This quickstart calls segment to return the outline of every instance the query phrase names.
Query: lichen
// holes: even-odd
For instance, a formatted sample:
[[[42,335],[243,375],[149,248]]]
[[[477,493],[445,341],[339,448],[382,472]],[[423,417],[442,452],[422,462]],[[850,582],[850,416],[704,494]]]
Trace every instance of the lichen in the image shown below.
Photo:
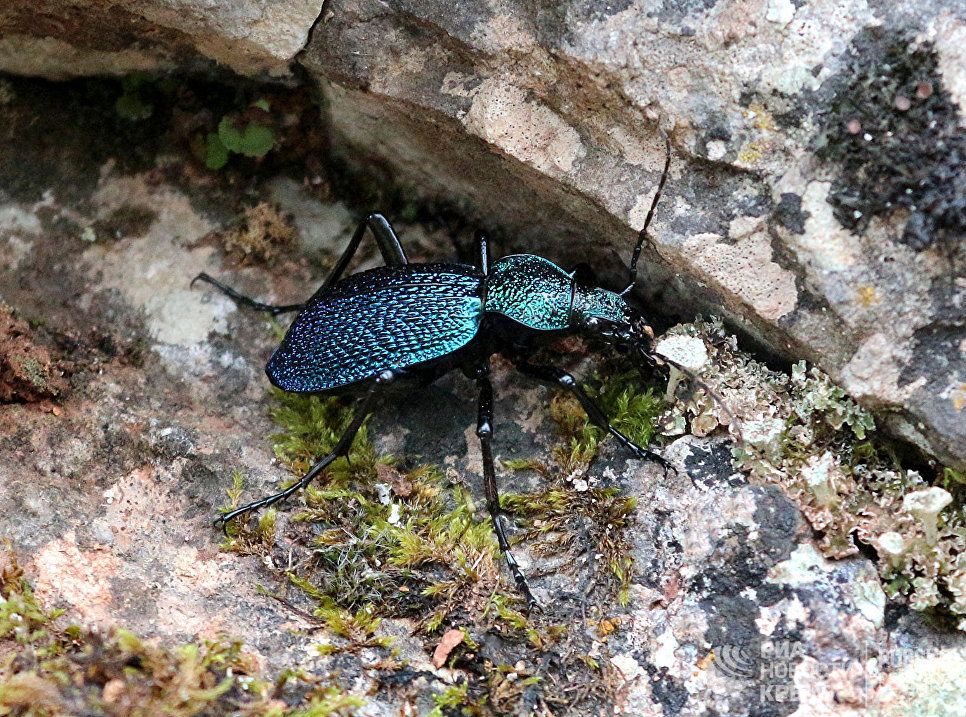
[[[916,470],[903,466],[891,444],[876,431],[874,418],[820,371],[800,361],[788,374],[772,370],[738,351],[735,338],[727,334],[718,320],[677,326],[668,333],[700,337],[708,348],[709,360],[689,389],[679,391],[675,401],[661,419],[665,432],[674,435],[698,424],[702,435],[724,425],[735,440],[734,466],[755,479],[777,484],[796,502],[820,537],[818,546],[829,558],[857,554],[860,542],[879,554],[879,571],[886,593],[920,610],[938,606],[956,616],[966,615],[966,517],[963,506],[963,491],[957,472],[940,468],[930,481]],[[946,487],[930,487],[930,483],[945,483]],[[966,619],[960,619],[959,626],[966,630]]]
[[[11,551],[0,560],[0,716],[45,717],[76,715],[104,715],[108,717],[178,717],[244,715],[252,717],[322,717],[352,714],[365,701],[313,675],[286,672],[272,680],[262,674],[241,643],[224,638],[192,642],[173,648],[142,639],[127,630],[115,629],[103,632],[64,623],[61,611],[46,609],[34,595]]]
[[[834,162],[841,168],[829,196],[837,218],[845,226],[862,232],[873,216],[890,213],[901,207],[909,213],[901,241],[918,250],[937,244],[951,247],[961,244],[966,233],[966,175],[960,170],[966,158],[966,138],[960,129],[956,105],[943,85],[936,54],[930,42],[915,42],[913,38],[880,28],[869,28],[858,33],[852,45],[845,70],[829,80],[831,100],[819,119],[823,128],[816,142],[818,157]]]

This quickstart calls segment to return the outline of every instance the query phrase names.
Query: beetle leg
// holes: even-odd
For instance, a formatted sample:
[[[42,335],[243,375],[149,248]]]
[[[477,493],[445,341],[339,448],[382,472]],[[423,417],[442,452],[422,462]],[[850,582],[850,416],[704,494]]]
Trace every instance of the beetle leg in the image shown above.
[[[257,301],[240,293],[234,289],[218,281],[206,273],[202,272],[195,277],[190,283],[189,288],[193,287],[195,282],[200,281],[211,285],[240,304],[259,311],[264,311],[269,313],[274,316],[284,313],[300,310],[305,304],[277,305],[271,305]]]
[[[518,589],[526,599],[529,609],[539,609],[539,604],[531,593],[526,577],[513,555],[505,531],[502,511],[500,507],[491,442],[493,431],[493,390],[489,375],[488,363],[478,371],[476,380],[479,391],[477,435],[480,441],[484,476],[484,487],[487,504],[499,546],[504,555],[508,567]]]
[[[372,213],[359,223],[347,247],[325,280],[320,290],[329,288],[341,278],[356,253],[367,228],[372,230],[383,259],[388,266],[403,265],[409,263],[399,239],[388,220],[381,213]],[[255,310],[267,312],[274,316],[302,309],[306,304],[270,305],[253,299],[216,280],[206,273],[202,272],[193,279],[190,286],[199,281],[210,284],[237,302]]]
[[[408,260],[399,239],[388,220],[381,213],[371,213],[360,222],[353,234],[349,243],[323,284],[323,288],[328,288],[335,284],[344,274],[357,251],[365,234],[367,228],[371,230],[376,241],[381,255],[387,266],[395,266],[408,264]]]
[[[670,470],[677,471],[669,462],[656,452],[639,446],[620,431],[611,425],[604,412],[597,404],[580,386],[572,375],[561,369],[553,366],[536,365],[523,361],[519,361],[514,364],[524,374],[545,382],[556,384],[573,394],[581,405],[591,422],[615,438],[626,448],[639,457],[652,460],[660,465],[666,473]]]
[[[356,408],[351,422],[330,453],[318,460],[301,479],[291,486],[279,492],[252,502],[219,516],[214,522],[216,526],[220,525],[227,534],[227,524],[232,520],[251,511],[270,506],[287,498],[298,491],[308,486],[319,474],[339,457],[348,457],[354,438],[370,413],[379,387],[392,380],[396,376],[390,371],[385,371],[374,381],[366,395]]]

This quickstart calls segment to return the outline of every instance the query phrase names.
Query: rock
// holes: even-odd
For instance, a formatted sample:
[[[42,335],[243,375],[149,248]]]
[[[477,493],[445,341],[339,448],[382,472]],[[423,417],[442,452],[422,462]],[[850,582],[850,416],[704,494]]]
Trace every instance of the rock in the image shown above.
[[[949,701],[937,714],[954,715],[964,697],[962,686],[938,665],[961,664],[966,654],[966,634],[950,635],[930,627],[918,614],[889,615],[874,565],[863,557],[830,562],[819,554],[794,505],[775,489],[734,483],[729,462],[708,459],[728,447],[714,440],[685,437],[670,445],[665,454],[707,488],[699,491],[687,483],[644,485],[637,498],[645,507],[635,548],[640,563],[649,565],[642,582],[635,586],[629,629],[611,646],[626,685],[622,707],[630,714],[699,714],[711,708],[721,714],[854,715],[857,710],[878,707],[885,714],[901,714],[908,700],[930,706]],[[912,686],[916,679],[924,680],[919,689]]]
[[[226,4],[183,0],[153,0],[133,4],[117,2],[88,3],[75,0],[42,0],[38,2],[12,1],[0,8],[0,71],[57,79],[105,74],[118,75],[222,65],[244,75],[288,75],[290,61],[301,50],[321,9],[322,0],[243,0]]]
[[[507,249],[534,249],[568,264],[589,258],[616,287],[651,200],[663,160],[659,125],[668,131],[674,146],[673,168],[646,247],[641,294],[663,312],[690,319],[697,311],[722,315],[780,356],[812,360],[904,436],[952,465],[966,466],[964,291],[961,274],[966,218],[962,168],[966,147],[961,130],[966,72],[961,58],[966,17],[943,3],[794,2],[729,0],[707,3],[569,3],[552,7],[528,2],[463,3],[455,14],[433,0],[337,0],[329,4],[300,62],[324,85],[335,150],[364,173],[375,159],[423,196],[458,203],[484,227],[501,230]]]
[[[528,619],[514,611],[512,582],[499,562],[472,564],[491,581],[482,595],[470,594],[438,630],[419,631],[435,616],[426,596],[404,584],[407,613],[393,612],[375,628],[372,643],[338,652],[353,630],[323,625],[311,613],[321,606],[291,585],[286,573],[317,563],[320,532],[294,520],[304,496],[282,506],[271,529],[277,548],[244,554],[219,549],[224,537],[209,524],[238,470],[246,477],[245,498],[267,492],[290,476],[273,453],[274,406],[261,370],[277,339],[274,327],[209,290],[187,284],[202,269],[271,301],[300,301],[317,287],[321,270],[280,251],[273,266],[236,264],[210,237],[245,215],[237,200],[239,175],[205,174],[167,144],[139,165],[128,157],[133,139],[108,122],[114,111],[110,96],[83,122],[71,122],[78,108],[41,82],[11,82],[13,100],[0,107],[0,117],[20,140],[0,156],[0,265],[11,280],[0,285],[0,300],[42,322],[73,366],[71,388],[54,413],[35,402],[0,409],[0,535],[9,538],[43,604],[68,610],[65,619],[103,628],[123,627],[170,644],[224,634],[240,640],[270,678],[286,669],[303,669],[367,699],[368,714],[426,713],[445,700],[485,698],[504,713],[533,714],[548,696],[576,702],[576,713],[675,714],[798,714],[849,715],[865,703],[897,706],[910,699],[927,709],[940,695],[953,709],[962,689],[927,657],[959,667],[966,634],[934,629],[919,615],[885,602],[874,564],[864,555],[833,562],[822,556],[796,505],[774,485],[753,485],[733,468],[730,443],[719,438],[685,437],[661,450],[681,474],[633,458],[605,439],[592,466],[558,471],[561,400],[495,360],[497,478],[506,493],[543,493],[549,514],[535,530],[575,516],[553,512],[552,499],[580,509],[569,530],[527,535],[524,509],[511,517],[518,558],[548,610]],[[429,499],[413,467],[437,466],[453,493],[466,491],[476,506],[451,517],[461,532],[490,532],[485,520],[474,386],[458,372],[379,411],[368,426],[378,454],[400,456],[400,465],[376,467],[372,503],[386,509],[385,531],[347,536],[369,550]],[[344,240],[351,231],[351,215],[341,203],[320,199],[313,186],[262,170],[247,187],[245,200],[277,202],[299,232],[321,218]],[[441,237],[417,225],[398,225],[413,257],[444,259]],[[579,377],[597,366],[574,341],[561,350]],[[468,610],[497,592],[507,595],[505,618]],[[760,375],[749,371],[735,381],[763,411],[775,408],[755,394]],[[339,249],[320,236],[299,239],[331,264]],[[627,590],[625,606],[614,595],[615,571],[603,554],[619,561]],[[686,355],[714,364],[718,355],[679,338]],[[511,459],[533,459],[532,470],[511,469]],[[360,265],[369,266],[376,252],[370,243]],[[760,430],[763,446],[781,431]],[[920,679],[929,693],[913,694]]]
[[[776,355],[814,362],[887,423],[892,431],[955,467],[966,468],[966,372],[962,269],[966,214],[963,137],[965,16],[940,1],[891,3],[766,0],[724,0],[708,3],[571,3],[550,7],[512,0],[495,5],[473,0],[452,14],[435,0],[339,0],[322,2],[249,0],[221,7],[193,0],[153,0],[135,7],[48,0],[38,3],[14,2],[0,11],[0,70],[53,78],[148,71],[210,71],[217,63],[245,75],[282,76],[299,63],[324,90],[332,145],[364,177],[377,165],[422,197],[458,205],[470,218],[500,235],[507,250],[533,249],[569,265],[589,259],[614,288],[623,282],[625,262],[650,204],[663,159],[659,126],[669,132],[675,151],[670,181],[649,236],[640,291],[651,307],[670,317],[690,319],[697,312],[718,314]]]

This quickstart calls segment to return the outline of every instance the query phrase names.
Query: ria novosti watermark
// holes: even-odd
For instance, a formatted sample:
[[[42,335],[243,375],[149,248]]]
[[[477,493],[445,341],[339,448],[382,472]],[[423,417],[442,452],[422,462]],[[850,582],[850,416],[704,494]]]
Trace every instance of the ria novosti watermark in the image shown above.
[[[794,681],[796,667],[807,654],[806,646],[797,640],[766,640],[751,644],[726,644],[713,647],[713,660],[716,671],[731,679],[752,682],[757,685],[761,702],[795,702],[798,698],[798,690]],[[862,704],[869,705],[869,699],[883,672],[895,672],[916,660],[940,657],[941,651],[934,648],[915,646],[880,645],[876,650],[864,649],[861,654],[836,658],[822,657],[821,668],[825,674],[839,668],[845,669],[857,664],[861,667],[864,683],[861,688]],[[966,660],[966,649],[959,649]]]

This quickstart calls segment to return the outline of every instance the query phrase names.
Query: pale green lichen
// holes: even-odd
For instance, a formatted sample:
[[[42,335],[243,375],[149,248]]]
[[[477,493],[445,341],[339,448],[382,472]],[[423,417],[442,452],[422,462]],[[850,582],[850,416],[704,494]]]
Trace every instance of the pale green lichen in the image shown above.
[[[966,570],[966,514],[963,507],[963,486],[956,471],[940,469],[931,482],[916,471],[903,467],[886,440],[875,432],[875,419],[816,368],[807,368],[803,361],[793,367],[790,375],[774,371],[738,351],[735,338],[727,334],[719,321],[698,321],[673,328],[668,334],[700,337],[708,348],[709,360],[687,391],[678,391],[678,398],[661,419],[665,433],[679,435],[688,423],[695,434],[704,435],[719,426],[725,426],[735,440],[735,466],[754,478],[778,484],[798,504],[814,529],[820,533],[819,547],[827,557],[843,557],[858,552],[857,541],[873,547],[880,555],[879,570],[887,595],[907,600],[913,608],[923,610],[938,606],[955,615],[966,615],[963,575]],[[946,487],[929,486],[932,481]]]

